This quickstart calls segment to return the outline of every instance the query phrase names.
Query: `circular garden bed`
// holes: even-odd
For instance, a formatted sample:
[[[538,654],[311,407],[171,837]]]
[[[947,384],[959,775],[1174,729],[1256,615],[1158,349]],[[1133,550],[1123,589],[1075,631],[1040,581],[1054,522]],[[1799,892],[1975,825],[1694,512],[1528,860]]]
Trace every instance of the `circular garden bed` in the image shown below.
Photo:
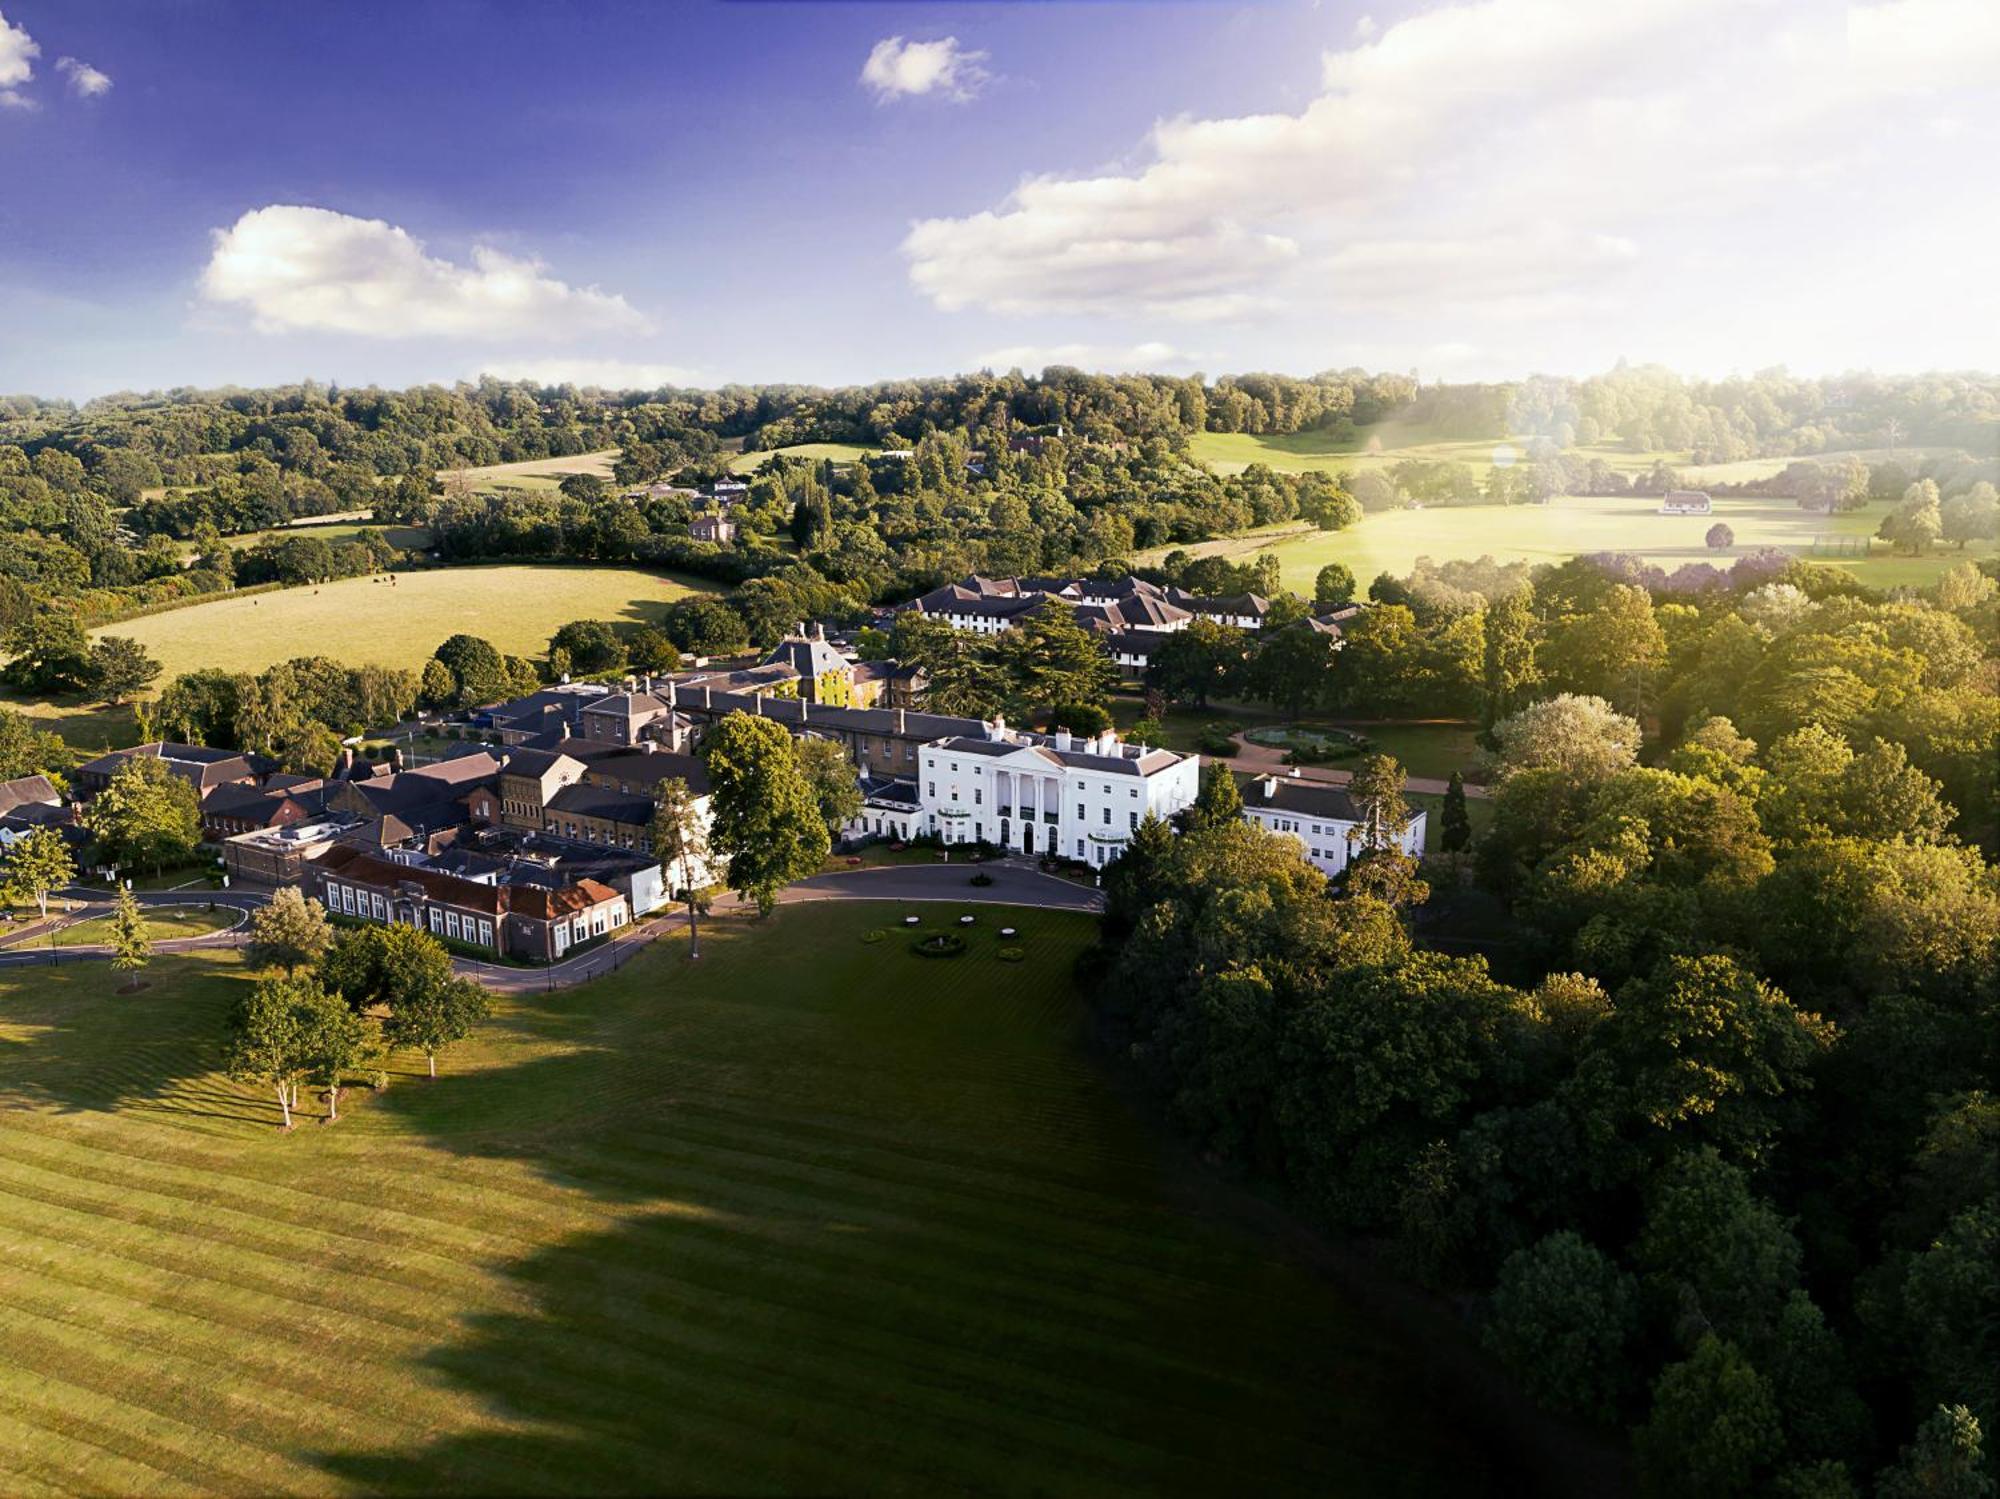
[[[964,938],[953,932],[936,932],[922,937],[912,944],[910,950],[918,956],[936,958],[954,958],[964,954],[967,945]]]

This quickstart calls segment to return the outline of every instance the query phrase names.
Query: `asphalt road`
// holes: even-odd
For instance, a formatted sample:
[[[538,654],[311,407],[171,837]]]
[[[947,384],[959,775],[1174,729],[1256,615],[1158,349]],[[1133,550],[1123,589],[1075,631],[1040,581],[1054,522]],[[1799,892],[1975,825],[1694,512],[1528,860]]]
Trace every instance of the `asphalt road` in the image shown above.
[[[1104,908],[1101,892],[1014,861],[988,861],[982,864],[896,865],[841,871],[810,878],[779,893],[780,904],[833,900],[867,900],[1024,906],[1096,914]],[[516,993],[572,987],[617,970],[647,943],[685,926],[685,910],[669,910],[626,929],[609,942],[545,967],[521,967],[454,956],[456,970],[498,992]],[[0,969],[109,959],[108,946],[50,948],[45,938],[52,926],[99,917],[112,910],[112,897],[104,890],[73,886],[54,898],[78,901],[78,908],[54,921],[24,927],[0,953]],[[141,906],[216,906],[241,912],[233,928],[200,936],[156,943],[154,952],[165,954],[239,945],[245,938],[248,914],[270,898],[258,890],[135,891]],[[748,905],[728,897],[718,903],[718,913],[740,917]],[[991,877],[990,886],[971,885],[975,872]]]

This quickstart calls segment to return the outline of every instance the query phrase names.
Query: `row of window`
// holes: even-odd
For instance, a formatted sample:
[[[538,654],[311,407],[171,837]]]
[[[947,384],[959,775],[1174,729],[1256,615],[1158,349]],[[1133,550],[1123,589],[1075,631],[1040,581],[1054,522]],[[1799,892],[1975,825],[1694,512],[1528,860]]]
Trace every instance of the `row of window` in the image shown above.
[[[359,918],[385,922],[391,920],[389,903],[381,893],[329,880],[325,882],[328,909]],[[490,921],[467,914],[462,917],[457,911],[432,905],[428,909],[428,924],[432,933],[488,947],[493,946],[493,927]]]

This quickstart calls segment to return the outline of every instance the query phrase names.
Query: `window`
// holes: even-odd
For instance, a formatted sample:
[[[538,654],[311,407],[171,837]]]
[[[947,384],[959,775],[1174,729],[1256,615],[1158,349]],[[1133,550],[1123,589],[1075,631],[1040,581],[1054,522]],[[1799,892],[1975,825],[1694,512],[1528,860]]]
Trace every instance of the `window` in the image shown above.
[[[1136,799],[1139,793],[1138,788],[1135,786],[1130,789],[1128,794],[1131,799]]]
[[[455,940],[460,936],[460,922],[457,912],[446,912],[446,930],[448,935]]]
[[[428,912],[428,924],[433,933],[441,932],[443,924],[440,912],[433,906]]]
[[[935,782],[933,781],[928,783],[927,795],[933,799],[936,797]]]
[[[478,923],[478,939],[481,945],[491,946],[493,941],[492,934],[492,925],[487,921],[481,919]]]
[[[1136,831],[1139,824],[1139,815],[1136,811],[1129,813],[1129,823],[1131,831]]]
[[[974,791],[974,799],[975,805],[983,805],[983,789],[976,787]]]
[[[1077,806],[1077,819],[1082,820],[1087,819],[1087,807],[1080,802]]]
[[[1085,841],[1081,838],[1076,839],[1076,856],[1080,859],[1084,858],[1085,854]]]
[[[378,894],[371,894],[370,899],[374,917],[378,920],[386,920],[386,907],[383,898]]]
[[[1111,822],[1111,810],[1107,805],[1101,809],[1102,813],[1102,821],[1104,825],[1109,826]]]

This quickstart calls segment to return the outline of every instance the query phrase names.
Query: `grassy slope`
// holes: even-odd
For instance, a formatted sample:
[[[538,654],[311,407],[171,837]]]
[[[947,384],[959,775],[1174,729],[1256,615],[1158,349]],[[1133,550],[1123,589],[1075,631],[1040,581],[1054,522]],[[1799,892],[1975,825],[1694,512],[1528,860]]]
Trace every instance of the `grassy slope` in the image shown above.
[[[555,628],[570,620],[590,616],[624,623],[655,619],[695,585],[632,569],[493,566],[398,574],[394,584],[367,577],[243,598],[228,598],[113,625],[100,632],[137,638],[164,664],[163,680],[200,666],[253,671],[297,655],[325,654],[349,663],[417,667],[448,636],[461,630],[486,637],[505,653],[541,654]]]
[[[339,1126],[278,1135],[273,1103],[206,1070],[240,972],[229,958],[161,959],[142,994],[113,1001],[102,964],[0,977],[0,1185],[1,1489],[460,1492],[1479,1492],[1508,1479],[1474,1470],[1463,1421],[1418,1391],[1392,1344],[1318,1282],[1179,1201],[1152,1146],[1081,1051],[1069,965],[1088,928],[1080,918],[1023,913],[1028,962],[994,962],[995,913],[984,913],[967,957],[939,965],[857,936],[900,910],[831,904],[715,931],[697,968],[669,947],[584,990],[513,1002],[427,1086],[406,1057],[386,1095],[353,1094]]]
[[[1450,507],[1373,513],[1345,532],[1321,533],[1292,528],[1279,536],[1250,534],[1188,548],[1189,552],[1246,557],[1269,547],[1279,553],[1287,587],[1310,596],[1318,569],[1332,559],[1347,563],[1364,585],[1379,572],[1406,575],[1420,556],[1442,561],[1491,555],[1500,561],[1556,562],[1580,553],[1609,550],[1635,553],[1670,570],[1687,561],[1710,561],[1724,566],[1747,550],[1775,546],[1810,556],[1813,546],[1828,538],[1860,539],[1871,536],[1888,507],[1885,503],[1830,517],[1770,499],[1716,499],[1713,517],[1668,517],[1657,514],[1657,501],[1638,497],[1604,498],[1563,497],[1546,506]],[[1822,555],[1818,560],[1845,567],[1873,586],[1922,585],[1959,560],[1991,555],[1993,549],[1941,550],[1920,558],[1895,556],[1880,546],[1867,558]],[[1735,546],[1720,553],[1709,551],[1702,538],[1716,519],[1734,530]],[[1146,555],[1155,561],[1169,548]]]
[[[834,443],[808,443],[778,449],[742,453],[731,459],[729,465],[732,472],[739,475],[753,474],[775,451],[792,456],[816,459],[831,459],[838,463],[850,463],[873,449],[854,444]]]
[[[462,472],[475,488],[488,488],[496,485],[524,481],[546,481],[546,487],[555,487],[566,474],[589,474],[609,481],[620,450],[612,448],[574,456],[528,460],[457,470],[440,471],[440,479],[447,473]]]

